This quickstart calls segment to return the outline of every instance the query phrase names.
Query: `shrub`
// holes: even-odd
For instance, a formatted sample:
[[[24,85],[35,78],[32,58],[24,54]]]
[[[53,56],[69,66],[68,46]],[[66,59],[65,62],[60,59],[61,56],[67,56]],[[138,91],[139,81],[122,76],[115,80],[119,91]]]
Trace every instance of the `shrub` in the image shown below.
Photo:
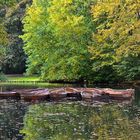
[[[6,81],[7,79],[7,77],[2,73],[0,73],[0,83],[2,81]]]

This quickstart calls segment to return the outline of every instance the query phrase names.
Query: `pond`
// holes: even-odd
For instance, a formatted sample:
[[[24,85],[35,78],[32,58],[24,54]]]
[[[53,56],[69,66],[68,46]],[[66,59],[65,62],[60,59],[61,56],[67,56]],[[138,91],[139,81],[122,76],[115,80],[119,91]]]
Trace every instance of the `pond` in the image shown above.
[[[98,103],[74,102],[40,102],[32,103],[26,102],[19,100],[6,99],[0,100],[0,140],[139,140],[140,136],[140,88],[136,88],[135,99],[133,102],[127,104],[123,103],[109,103],[111,104],[103,103]],[[5,87],[4,90],[11,90],[11,87]]]

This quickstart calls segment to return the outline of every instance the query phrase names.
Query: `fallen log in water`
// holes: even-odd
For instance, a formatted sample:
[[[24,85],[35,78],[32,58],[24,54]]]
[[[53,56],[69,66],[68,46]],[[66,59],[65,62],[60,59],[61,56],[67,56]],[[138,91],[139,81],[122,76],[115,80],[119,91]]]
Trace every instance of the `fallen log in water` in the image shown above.
[[[32,90],[30,89],[28,90],[24,90],[24,92],[18,92],[20,95],[21,99],[25,100],[25,101],[40,100],[48,100],[50,97],[50,93],[48,89],[38,89],[34,90],[36,89]]]
[[[50,95],[50,99],[53,100],[59,100],[63,99],[67,97],[67,91],[66,93],[64,88],[58,88],[60,89],[56,89],[50,90],[50,94],[48,95]]]
[[[127,100],[135,98],[134,97],[134,91],[135,93],[134,89],[119,90],[117,90],[109,89],[105,89],[103,90],[105,94],[108,94],[111,99],[118,100]]]
[[[19,97],[24,100],[28,101],[35,100],[57,100],[68,99],[77,100],[94,101],[100,101],[117,100],[129,100],[133,99],[134,95],[134,90],[132,89],[120,90],[116,90],[105,88],[107,89],[89,88],[76,88],[66,87],[68,88],[64,88],[46,89],[33,89],[15,90],[12,92],[0,92],[0,97],[7,97],[5,98],[12,97]]]
[[[20,96],[17,92],[11,91],[9,92],[0,92],[0,98],[3,98],[1,99],[6,98],[20,98]]]

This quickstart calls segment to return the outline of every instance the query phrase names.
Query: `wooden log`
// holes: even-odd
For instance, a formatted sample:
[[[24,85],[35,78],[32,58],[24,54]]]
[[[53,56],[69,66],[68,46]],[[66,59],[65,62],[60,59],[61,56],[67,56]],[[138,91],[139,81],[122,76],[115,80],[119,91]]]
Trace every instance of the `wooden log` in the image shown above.
[[[50,99],[53,100],[58,100],[63,99],[67,97],[67,93],[66,93],[64,88],[59,88],[61,89],[56,89],[50,90]]]
[[[27,92],[27,94],[31,92],[34,92],[46,90],[42,88],[37,88],[33,89],[16,89],[12,91],[20,94],[26,94]]]
[[[84,89],[85,88],[81,89],[82,93],[81,91],[82,99],[85,100],[97,100],[101,101],[116,100],[129,100],[134,98],[134,89],[120,90],[107,89],[106,87],[106,89],[90,88],[86,88]]]
[[[64,89],[67,94],[70,93],[77,93],[81,92],[81,88],[77,88],[68,87],[64,88]]]
[[[105,94],[107,94],[112,98],[110,99],[119,100],[128,100],[134,98],[134,89],[119,90],[106,89],[104,89]]]
[[[92,93],[88,93],[82,92],[81,94],[82,100],[87,101],[92,101],[93,100],[93,96]]]
[[[39,89],[41,90],[36,90],[35,92],[35,90],[30,92],[22,93],[20,93],[21,99],[25,100],[26,101],[39,100],[49,100],[50,98],[50,94],[48,89]]]
[[[11,92],[0,92],[0,96],[1,98],[4,97],[6,98],[11,97],[19,97],[22,99],[31,101],[32,100],[60,100],[66,98],[66,99],[81,100],[87,100],[91,101],[96,100],[101,101],[105,101],[109,99],[114,100],[128,100],[133,99],[134,95],[134,91],[133,89],[121,90],[116,90],[105,88],[107,89],[89,88],[76,88],[66,87],[68,88],[64,88],[46,89],[24,89]]]
[[[0,98],[3,98],[1,99],[6,98],[20,98],[20,95],[19,94],[15,92],[10,91],[8,92],[0,92]]]
[[[66,94],[67,92],[67,97],[68,99],[77,100],[82,100],[82,96],[81,95],[82,89],[81,88],[77,88],[67,87],[65,89]]]

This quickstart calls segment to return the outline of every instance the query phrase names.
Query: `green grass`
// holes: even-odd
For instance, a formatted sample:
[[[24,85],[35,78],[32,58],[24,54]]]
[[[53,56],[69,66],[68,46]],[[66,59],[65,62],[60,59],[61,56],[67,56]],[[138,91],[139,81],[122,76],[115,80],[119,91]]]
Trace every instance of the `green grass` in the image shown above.
[[[31,87],[58,87],[67,86],[67,84],[51,83],[46,82],[39,80],[41,79],[37,76],[32,76],[16,75],[5,75],[7,76],[7,80],[3,82],[0,82],[0,86],[16,86]]]
[[[40,80],[38,76],[18,76],[14,75],[16,76],[10,75],[12,76],[8,75],[7,77],[7,81],[9,81],[13,82],[11,81],[15,82],[13,81],[18,82],[31,82],[29,81],[34,82],[40,81]]]
[[[14,86],[19,87],[17,86],[24,87],[62,87],[67,85],[55,83],[51,84],[53,83],[39,83],[35,82],[37,83],[29,82],[0,82],[0,86],[5,87],[3,86],[10,87],[8,86],[12,86],[16,87]]]

